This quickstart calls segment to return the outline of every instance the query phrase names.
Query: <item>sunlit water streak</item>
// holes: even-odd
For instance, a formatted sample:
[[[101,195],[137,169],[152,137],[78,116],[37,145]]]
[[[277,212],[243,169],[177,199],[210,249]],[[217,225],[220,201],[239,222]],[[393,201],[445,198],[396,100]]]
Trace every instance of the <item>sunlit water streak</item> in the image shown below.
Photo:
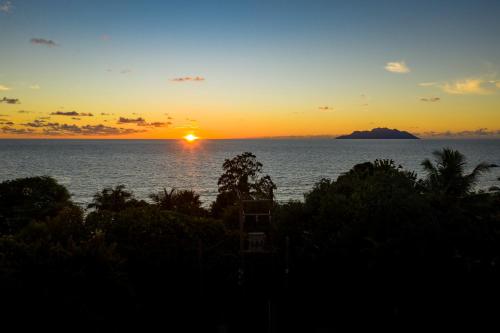
[[[277,195],[278,200],[303,199],[303,194],[312,188],[314,183],[324,177],[334,179],[357,163],[383,158],[392,159],[405,168],[423,175],[420,163],[424,158],[430,158],[432,151],[445,147],[457,149],[467,156],[470,167],[482,161],[500,165],[500,140],[351,140],[317,139],[263,140],[199,140],[191,143],[174,140],[0,140],[0,181],[22,177],[41,175],[53,176],[70,190],[75,201],[82,204],[88,203],[96,192],[107,186],[125,184],[139,198],[147,198],[150,193],[169,187],[192,189],[199,193],[206,204],[214,200],[217,193],[217,180],[222,172],[222,164],[225,159],[247,151],[253,152],[264,165],[264,172],[269,174],[278,186]],[[484,189],[500,183],[496,180],[500,175],[500,168],[496,168],[481,178],[478,187]]]

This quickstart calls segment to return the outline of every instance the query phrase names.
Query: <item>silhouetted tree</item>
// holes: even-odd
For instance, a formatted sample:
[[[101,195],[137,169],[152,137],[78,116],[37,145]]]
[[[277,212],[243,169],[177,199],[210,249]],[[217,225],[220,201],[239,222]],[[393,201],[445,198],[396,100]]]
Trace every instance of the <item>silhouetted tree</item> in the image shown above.
[[[426,159],[421,163],[427,174],[424,184],[428,190],[437,194],[454,197],[461,197],[470,193],[478,178],[482,173],[490,169],[490,165],[485,163],[481,163],[476,166],[471,173],[465,175],[466,157],[458,151],[447,148],[433,152],[435,159],[435,163],[428,159]]]
[[[218,181],[218,196],[212,206],[212,213],[218,217],[222,216],[224,209],[235,204],[239,197],[243,199],[273,199],[276,186],[268,175],[261,177],[262,169],[262,164],[257,160],[255,155],[249,152],[246,152],[231,159],[226,159],[223,165],[224,172],[220,177]]]

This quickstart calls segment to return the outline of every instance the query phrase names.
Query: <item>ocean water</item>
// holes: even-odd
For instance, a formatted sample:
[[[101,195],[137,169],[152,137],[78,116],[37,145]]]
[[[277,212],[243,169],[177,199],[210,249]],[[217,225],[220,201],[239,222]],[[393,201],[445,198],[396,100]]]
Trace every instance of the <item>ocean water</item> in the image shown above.
[[[176,140],[0,140],[0,181],[22,177],[45,175],[52,176],[69,189],[75,202],[85,205],[92,199],[93,194],[107,186],[124,184],[139,198],[146,199],[149,194],[160,190],[164,187],[196,190],[207,205],[217,196],[217,180],[221,173],[224,160],[246,151],[253,152],[264,165],[264,173],[269,174],[277,185],[277,200],[284,201],[292,199],[301,200],[304,193],[310,190],[315,182],[324,177],[334,179],[358,163],[380,159],[392,159],[406,169],[416,171],[419,176],[424,176],[420,163],[424,158],[432,158],[432,151],[446,147],[457,149],[467,156],[470,170],[475,164],[483,161],[500,165],[500,140],[346,140],[324,139],[258,139],[254,140],[201,140],[192,144]],[[479,180],[478,189],[486,189],[494,185],[499,185],[500,168],[495,168]]]

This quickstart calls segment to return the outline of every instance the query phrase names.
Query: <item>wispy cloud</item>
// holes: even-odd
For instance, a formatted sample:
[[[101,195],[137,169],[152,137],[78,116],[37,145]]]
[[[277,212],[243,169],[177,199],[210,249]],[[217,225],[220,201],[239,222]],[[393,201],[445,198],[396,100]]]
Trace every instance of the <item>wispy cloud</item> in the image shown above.
[[[427,87],[434,86],[438,85],[438,82],[424,82],[417,84],[422,87]]]
[[[442,99],[439,97],[432,97],[426,98],[428,97],[424,97],[420,98],[420,101],[427,102],[438,102]]]
[[[390,72],[402,74],[408,73],[410,72],[410,68],[406,65],[405,61],[400,61],[398,62],[388,62],[385,67],[386,70]]]
[[[11,88],[7,86],[0,84],[0,91],[7,91],[11,90]]]
[[[74,111],[55,111],[57,112],[52,112],[51,115],[60,116],[70,116],[74,117],[79,116],[86,116],[91,117],[94,115],[91,113],[81,113]]]
[[[146,122],[142,122],[144,123],[140,123],[136,124],[139,126],[156,127],[167,127],[173,123],[169,122],[152,122],[148,123]]]
[[[198,82],[205,81],[205,78],[203,77],[198,76],[194,77],[186,76],[188,77],[179,77],[171,79],[170,81],[175,82]]]
[[[333,111],[334,109],[332,107],[328,106],[319,106],[318,109],[322,111]]]
[[[189,118],[184,119],[188,122],[187,124],[183,124],[175,127],[177,129],[196,129],[200,127],[197,124],[197,120]]]
[[[32,38],[30,41],[32,44],[48,46],[49,47],[54,47],[58,46],[58,44],[52,40],[41,38]]]
[[[42,88],[37,84],[32,84],[34,85],[30,85],[29,88],[33,90],[38,90]]]
[[[467,78],[451,82],[447,82],[441,85],[440,86],[443,91],[450,94],[459,95],[471,94],[480,95],[486,95],[494,93],[500,87],[497,81],[489,80],[485,78]]]
[[[5,1],[0,3],[0,12],[6,13],[10,13],[12,11],[13,7],[12,2],[10,1]]]
[[[11,98],[3,97],[3,99],[0,99],[0,103],[13,104],[20,104],[20,103],[19,99],[15,98]]]
[[[452,131],[441,131],[443,132],[429,131],[416,134],[422,137],[433,137],[454,138],[469,138],[492,137],[496,137],[500,136],[500,129],[494,130],[490,130],[486,128],[481,128],[474,130]]]

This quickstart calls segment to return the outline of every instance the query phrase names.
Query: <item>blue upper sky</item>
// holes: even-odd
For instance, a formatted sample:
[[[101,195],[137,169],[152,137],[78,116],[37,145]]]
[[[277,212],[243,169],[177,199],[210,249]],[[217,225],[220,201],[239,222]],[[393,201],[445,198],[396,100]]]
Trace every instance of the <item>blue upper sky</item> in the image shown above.
[[[419,98],[432,98],[444,93],[461,95],[488,95],[482,100],[466,100],[484,110],[485,123],[500,119],[491,112],[498,103],[495,88],[500,60],[500,1],[352,1],[104,1],[0,0],[0,87],[9,88],[9,94],[24,99],[29,107],[45,110],[62,106],[96,112],[97,108],[132,114],[146,101],[147,110],[139,110],[153,119],[167,110],[179,117],[218,118],[231,119],[223,112],[235,114],[234,119],[248,119],[261,112],[282,117],[285,109],[295,112],[324,105],[341,110],[349,110],[357,97],[367,95],[384,111],[367,117],[356,114],[328,120],[335,124],[333,133],[345,128],[369,126],[356,119],[383,119],[379,125],[401,124],[400,120],[405,114],[392,114],[410,97],[415,99],[407,104],[409,110],[417,109]],[[192,85],[168,89],[164,86],[174,77],[206,77],[201,89]],[[442,116],[417,125],[426,130],[445,130]],[[391,61],[408,67],[407,75],[390,74],[384,68]],[[307,134],[307,129],[298,129],[292,122],[289,127],[269,134]],[[223,136],[229,135],[222,127],[235,125],[221,122],[220,128],[208,121],[207,128]],[[315,127],[311,118],[308,127],[310,133],[325,133],[326,127]],[[448,129],[465,131],[467,116],[460,125]],[[442,108],[449,117],[453,104]],[[474,127],[485,127],[478,121]],[[41,88],[35,92],[28,86]]]

